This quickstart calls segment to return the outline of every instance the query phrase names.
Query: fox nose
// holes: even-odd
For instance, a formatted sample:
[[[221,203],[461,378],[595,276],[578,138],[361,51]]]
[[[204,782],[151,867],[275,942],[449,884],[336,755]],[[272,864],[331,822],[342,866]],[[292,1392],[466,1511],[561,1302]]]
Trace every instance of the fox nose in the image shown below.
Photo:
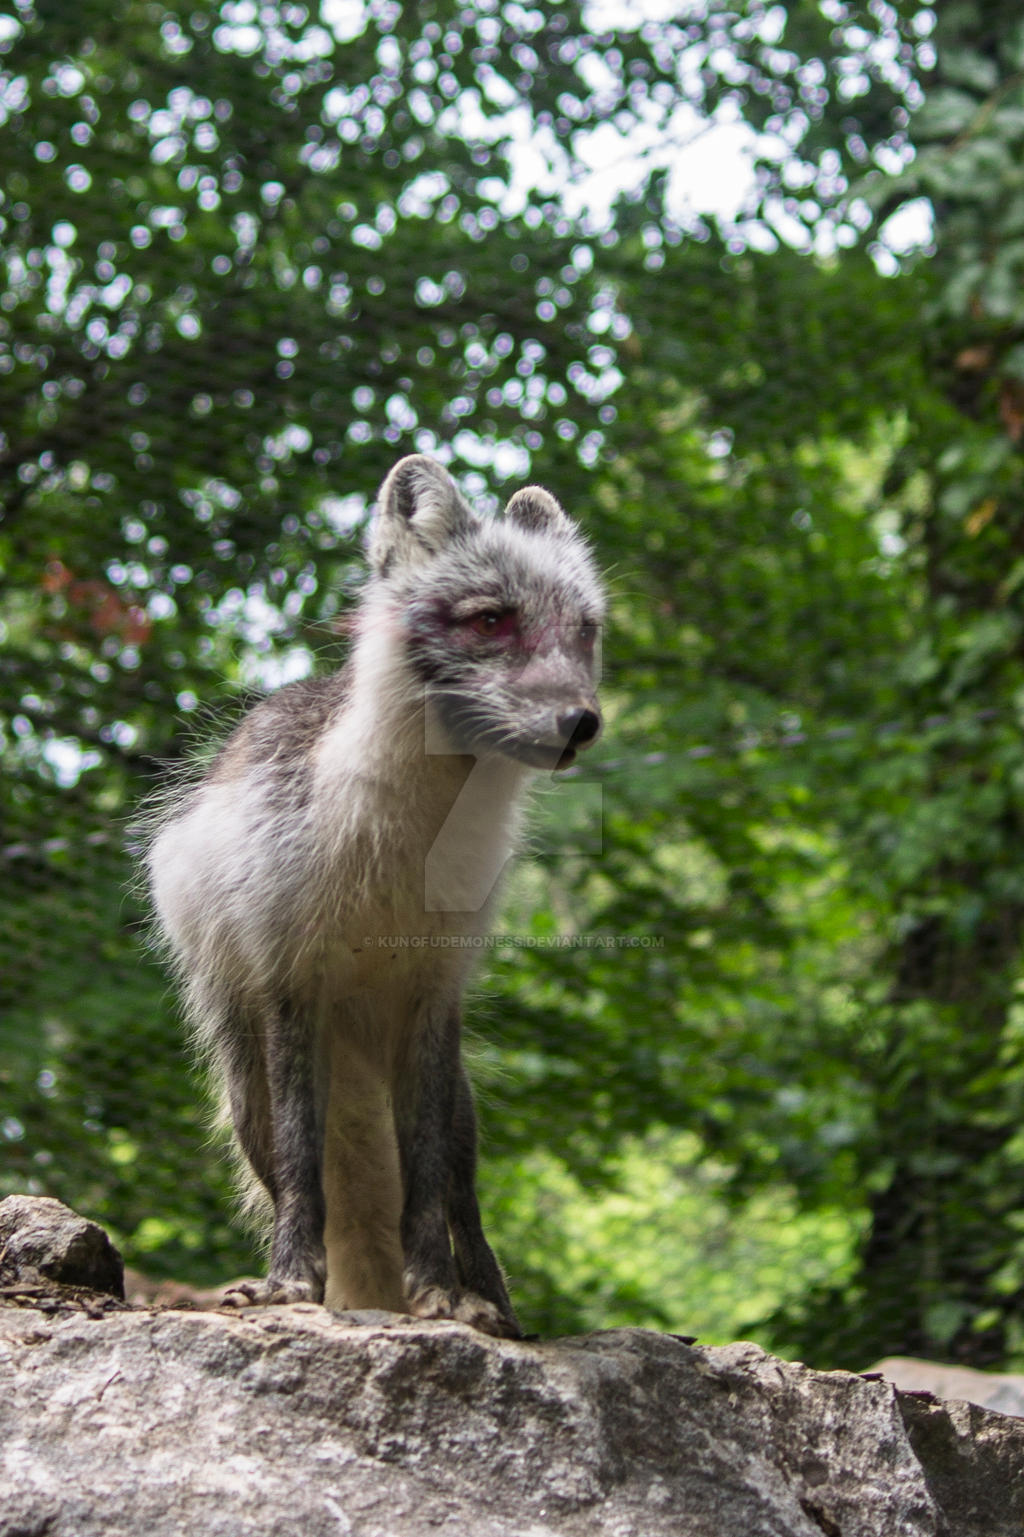
[[[559,736],[564,742],[568,749],[576,750],[584,748],[591,744],[598,736],[601,728],[601,717],[597,711],[588,707],[578,707],[559,715],[557,723]]]

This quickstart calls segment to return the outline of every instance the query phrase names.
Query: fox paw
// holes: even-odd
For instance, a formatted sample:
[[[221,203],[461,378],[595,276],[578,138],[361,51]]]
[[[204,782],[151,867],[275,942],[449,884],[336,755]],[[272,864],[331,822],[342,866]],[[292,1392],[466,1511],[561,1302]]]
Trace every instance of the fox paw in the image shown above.
[[[515,1317],[505,1314],[493,1303],[470,1291],[452,1292],[442,1287],[434,1286],[424,1288],[410,1296],[408,1303],[410,1313],[415,1317],[427,1319],[449,1319],[467,1324],[493,1337],[517,1339],[523,1337]]]
[[[249,1280],[236,1283],[227,1289],[222,1299],[222,1305],[239,1309],[254,1306],[263,1306],[304,1302],[317,1302],[321,1300],[312,1282],[291,1278],[277,1278],[269,1277],[263,1280]]]
[[[465,1291],[459,1296],[452,1316],[460,1322],[464,1322],[481,1331],[496,1338],[522,1339],[522,1331],[514,1314],[504,1312],[493,1303],[473,1292]]]

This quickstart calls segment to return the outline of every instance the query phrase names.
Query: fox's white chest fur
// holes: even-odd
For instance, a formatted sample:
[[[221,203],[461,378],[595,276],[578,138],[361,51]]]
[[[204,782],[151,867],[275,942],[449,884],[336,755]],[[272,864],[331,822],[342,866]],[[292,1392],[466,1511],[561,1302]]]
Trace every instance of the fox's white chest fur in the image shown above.
[[[161,833],[152,849],[153,889],[160,925],[186,964],[219,971],[226,981],[265,991],[298,985],[307,995],[350,985],[373,991],[375,981],[390,990],[392,977],[425,966],[463,977],[474,951],[466,941],[485,933],[501,875],[515,849],[526,770],[506,759],[427,752],[422,708],[371,758],[360,729],[358,659],[354,697],[315,745],[311,788],[298,805],[284,805],[261,765],[244,775],[203,785],[185,814]]]

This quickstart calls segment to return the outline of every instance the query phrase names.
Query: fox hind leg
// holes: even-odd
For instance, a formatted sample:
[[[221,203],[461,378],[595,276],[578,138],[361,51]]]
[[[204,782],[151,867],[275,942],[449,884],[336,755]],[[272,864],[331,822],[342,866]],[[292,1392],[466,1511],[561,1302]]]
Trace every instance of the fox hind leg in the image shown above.
[[[236,1134],[253,1168],[275,1205],[269,1272],[265,1281],[242,1283],[224,1299],[234,1305],[323,1300],[326,1271],[324,1240],[325,1210],[322,1173],[327,1077],[320,1037],[313,1011],[286,1001],[264,1012],[261,1031],[234,1035],[231,1049],[221,1054]]]

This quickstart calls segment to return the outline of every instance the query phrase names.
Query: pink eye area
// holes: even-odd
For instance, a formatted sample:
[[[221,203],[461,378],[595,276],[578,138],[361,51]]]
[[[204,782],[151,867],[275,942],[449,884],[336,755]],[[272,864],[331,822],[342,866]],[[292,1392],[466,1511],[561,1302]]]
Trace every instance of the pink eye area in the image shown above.
[[[475,634],[485,638],[502,640],[514,638],[518,632],[518,617],[514,611],[487,611],[473,616],[465,622],[465,626]]]

